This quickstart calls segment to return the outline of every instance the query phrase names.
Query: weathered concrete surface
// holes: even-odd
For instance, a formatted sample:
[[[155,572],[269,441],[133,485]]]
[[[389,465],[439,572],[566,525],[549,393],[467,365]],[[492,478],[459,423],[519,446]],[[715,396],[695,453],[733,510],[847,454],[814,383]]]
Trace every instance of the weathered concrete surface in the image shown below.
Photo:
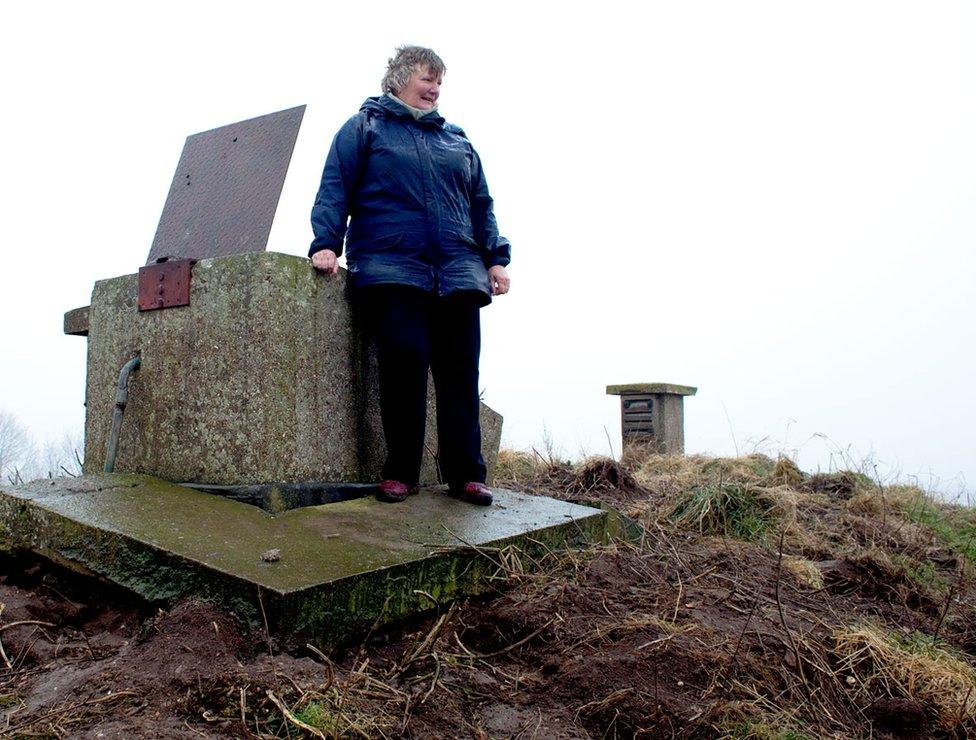
[[[283,633],[299,633],[327,646],[376,624],[433,606],[423,592],[440,601],[484,589],[486,577],[498,571],[492,555],[483,549],[513,545],[531,550],[604,539],[610,522],[605,512],[556,500],[495,489],[496,505],[489,508],[470,506],[428,488],[401,505],[381,504],[371,497],[293,510],[274,517],[253,506],[143,476],[117,474],[37,481],[22,487],[0,489],[0,543],[9,548],[25,548],[61,562],[100,575],[153,600],[192,595],[223,599],[253,618],[259,614],[259,595],[271,622]],[[260,556],[270,549],[280,549],[280,560],[268,564]]]
[[[608,385],[605,392],[610,395],[649,394],[673,394],[682,396],[689,395],[694,395],[698,392],[696,387],[669,383],[637,383],[633,384],[628,384]]]
[[[63,329],[64,333],[68,335],[87,336],[89,329],[89,306],[85,306],[68,311],[64,314]]]
[[[190,306],[139,313],[136,274],[96,282],[92,297],[89,334],[85,467],[90,473],[103,467],[119,367],[138,350],[143,364],[130,380],[129,399],[122,428],[116,470],[155,474],[166,479],[219,483],[314,480],[353,481],[360,475],[354,435],[357,423],[356,394],[347,391],[355,382],[353,337],[342,280],[318,281],[307,260],[269,253],[254,253],[197,262],[192,271]]]
[[[138,312],[136,274],[96,282],[89,313],[85,470],[90,474],[103,469],[119,368],[139,350],[142,366],[131,378],[115,471],[149,474],[176,481],[222,484],[319,481],[320,482],[378,481],[384,450],[372,362],[356,331],[345,289],[345,270],[334,276],[317,275],[306,258],[262,252],[199,261],[192,270],[190,306]],[[500,442],[501,417],[483,405],[484,453],[492,465]],[[436,429],[432,386],[423,482],[435,482]]]

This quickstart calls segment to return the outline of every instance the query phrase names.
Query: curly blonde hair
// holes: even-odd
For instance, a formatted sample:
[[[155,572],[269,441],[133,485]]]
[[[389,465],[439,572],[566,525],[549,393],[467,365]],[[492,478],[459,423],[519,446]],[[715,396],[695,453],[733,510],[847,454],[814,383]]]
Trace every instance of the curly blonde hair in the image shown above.
[[[382,92],[395,94],[404,88],[414,72],[427,67],[434,74],[440,76],[446,72],[446,66],[439,56],[431,49],[418,46],[402,46],[397,48],[394,56],[388,60],[388,66],[381,83]]]

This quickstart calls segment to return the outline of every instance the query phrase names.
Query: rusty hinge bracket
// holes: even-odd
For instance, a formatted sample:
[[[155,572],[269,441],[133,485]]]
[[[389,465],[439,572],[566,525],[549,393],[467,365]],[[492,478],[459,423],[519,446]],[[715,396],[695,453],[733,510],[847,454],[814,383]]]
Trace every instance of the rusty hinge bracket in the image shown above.
[[[190,284],[191,266],[195,260],[187,259],[165,261],[141,267],[138,274],[138,307],[140,311],[145,311],[171,307],[190,305]]]

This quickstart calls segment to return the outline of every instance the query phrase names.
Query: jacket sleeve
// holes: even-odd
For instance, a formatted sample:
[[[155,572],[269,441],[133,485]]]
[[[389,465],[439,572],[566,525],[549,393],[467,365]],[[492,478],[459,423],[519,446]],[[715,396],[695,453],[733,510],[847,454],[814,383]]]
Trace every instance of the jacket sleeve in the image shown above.
[[[476,151],[472,148],[473,159],[472,168],[472,196],[471,209],[473,234],[476,241],[484,250],[484,260],[487,268],[497,265],[506,266],[510,263],[511,249],[509,241],[499,234],[493,210],[493,200],[490,195],[480,159]]]
[[[363,114],[358,114],[348,120],[335,135],[325,163],[320,184],[311,213],[311,223],[314,237],[308,252],[309,256],[323,249],[330,249],[338,256],[342,254],[347,221],[359,183],[367,149],[367,117]]]

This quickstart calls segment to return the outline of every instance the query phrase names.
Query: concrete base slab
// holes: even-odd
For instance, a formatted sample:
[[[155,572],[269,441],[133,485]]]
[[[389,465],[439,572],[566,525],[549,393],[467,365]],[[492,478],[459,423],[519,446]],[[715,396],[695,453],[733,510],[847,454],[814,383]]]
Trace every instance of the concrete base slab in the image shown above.
[[[193,595],[225,601],[249,618],[260,619],[262,607],[273,629],[329,647],[374,627],[453,598],[482,591],[499,572],[497,549],[512,546],[531,552],[604,540],[612,523],[606,511],[494,488],[495,506],[476,507],[447,497],[441,490],[428,488],[401,504],[383,504],[370,497],[295,509],[274,516],[255,506],[145,476],[115,474],[36,481],[24,486],[0,489],[0,545],[30,550],[66,565],[102,576],[153,601]]]

